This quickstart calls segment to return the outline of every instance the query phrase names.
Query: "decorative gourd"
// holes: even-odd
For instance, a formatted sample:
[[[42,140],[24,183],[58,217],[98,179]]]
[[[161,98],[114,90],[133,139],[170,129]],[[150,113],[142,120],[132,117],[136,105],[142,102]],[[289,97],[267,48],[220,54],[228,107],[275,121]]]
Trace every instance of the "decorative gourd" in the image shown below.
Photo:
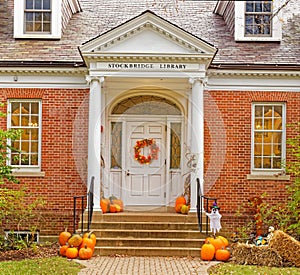
[[[228,261],[228,260],[230,257],[230,252],[226,249],[224,247],[222,248],[217,250],[215,254],[215,256],[216,260],[221,261]]]
[[[181,213],[181,209],[184,204],[179,204],[175,206],[175,210],[177,213]]]
[[[67,244],[60,246],[59,253],[61,256],[66,257],[66,251],[69,247],[69,245]]]
[[[85,260],[90,259],[93,255],[93,250],[89,247],[86,245],[79,250],[79,254],[78,254],[80,259]]]
[[[205,240],[205,243],[209,243],[213,245],[214,246],[216,251],[219,249],[220,249],[225,246],[225,245],[222,239],[218,237],[215,238],[209,237]]]
[[[66,257],[69,259],[76,259],[78,256],[78,249],[76,247],[70,246],[66,251]]]
[[[93,231],[89,232],[88,232],[83,235],[83,238],[89,238],[93,241],[94,247],[96,244],[96,240],[97,240],[96,236],[93,232]]]
[[[184,204],[181,208],[181,213],[184,214],[188,214],[189,210],[189,206],[185,205]]]
[[[110,200],[105,198],[102,198],[100,201],[100,205],[103,213],[106,213],[110,211]]]
[[[208,243],[205,244],[204,243],[201,249],[200,255],[202,260],[206,261],[210,261],[213,260],[215,253],[215,248],[212,244]]]
[[[71,233],[67,231],[67,228],[65,228],[65,231],[61,232],[59,236],[59,243],[61,246],[65,245],[68,241],[68,240],[72,235]]]
[[[73,234],[71,238],[68,240],[68,244],[71,246],[75,247],[79,247],[81,245],[82,241],[82,237],[78,234],[74,233],[76,234]]]
[[[181,204],[186,205],[186,200],[184,196],[180,196],[176,199],[175,204],[175,209],[177,205]]]

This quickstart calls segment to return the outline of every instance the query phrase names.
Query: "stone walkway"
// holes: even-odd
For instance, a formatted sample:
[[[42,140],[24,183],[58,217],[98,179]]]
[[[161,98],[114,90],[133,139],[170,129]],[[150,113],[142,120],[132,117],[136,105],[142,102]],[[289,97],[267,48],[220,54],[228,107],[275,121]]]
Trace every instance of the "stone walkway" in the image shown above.
[[[87,267],[83,269],[77,274],[82,275],[156,275],[171,275],[176,274],[185,275],[208,274],[207,269],[211,266],[216,264],[219,262],[207,262],[197,258],[162,257],[146,257],[124,256],[116,256],[112,257],[102,256],[95,256],[91,259],[86,261],[78,260],[79,263]]]

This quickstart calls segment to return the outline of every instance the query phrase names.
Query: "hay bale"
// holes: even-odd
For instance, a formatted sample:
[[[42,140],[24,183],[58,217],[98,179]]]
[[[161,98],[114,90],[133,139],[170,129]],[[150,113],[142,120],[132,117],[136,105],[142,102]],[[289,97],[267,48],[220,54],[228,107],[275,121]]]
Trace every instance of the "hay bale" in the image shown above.
[[[294,264],[296,267],[300,267],[300,242],[295,239],[282,231],[278,230],[274,232],[274,234],[271,240],[270,239],[269,247],[277,251],[278,253],[283,259],[288,261]]]
[[[280,267],[285,265],[282,258],[277,251],[273,249],[268,246],[258,246],[241,243],[238,243],[232,247],[232,262],[242,265],[254,265],[274,267]]]

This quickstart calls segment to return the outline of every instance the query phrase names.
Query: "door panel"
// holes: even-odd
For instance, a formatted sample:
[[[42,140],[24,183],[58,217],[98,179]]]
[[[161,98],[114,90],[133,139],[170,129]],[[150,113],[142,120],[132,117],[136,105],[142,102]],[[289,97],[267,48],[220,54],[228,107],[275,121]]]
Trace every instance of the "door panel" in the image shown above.
[[[126,187],[124,200],[126,205],[165,205],[165,196],[164,198],[165,190],[165,124],[157,122],[127,122],[127,134],[126,167]],[[135,160],[134,153],[134,148],[137,141],[145,139],[154,139],[159,148],[157,159],[153,159],[149,164],[142,164]],[[149,145],[141,149],[141,155],[148,156],[150,151]]]

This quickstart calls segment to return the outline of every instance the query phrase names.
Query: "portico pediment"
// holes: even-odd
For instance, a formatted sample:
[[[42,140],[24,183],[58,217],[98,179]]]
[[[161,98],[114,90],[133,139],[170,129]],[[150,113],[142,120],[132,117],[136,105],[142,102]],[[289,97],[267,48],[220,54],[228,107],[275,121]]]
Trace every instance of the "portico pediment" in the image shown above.
[[[122,24],[117,27],[86,42],[79,48],[85,61],[88,66],[94,62],[161,62],[179,62],[203,64],[207,68],[214,56],[217,50],[214,46],[195,36],[149,11],[146,11],[138,16]]]

